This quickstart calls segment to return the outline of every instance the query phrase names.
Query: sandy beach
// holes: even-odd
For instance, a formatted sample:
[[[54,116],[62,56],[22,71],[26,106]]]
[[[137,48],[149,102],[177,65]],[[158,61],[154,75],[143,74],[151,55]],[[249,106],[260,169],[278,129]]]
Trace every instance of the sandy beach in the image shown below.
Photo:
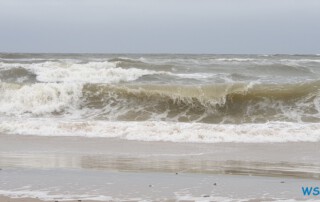
[[[12,198],[0,198],[4,201],[35,201],[39,199],[27,199],[37,197],[42,200],[80,200],[85,201],[95,197],[100,201],[117,201],[134,200],[139,201],[143,199],[163,201],[168,200],[187,200],[196,201],[203,200],[216,201],[234,199],[259,200],[264,199],[272,201],[283,199],[309,199],[313,197],[303,197],[300,186],[318,186],[320,177],[320,170],[319,143],[293,143],[241,144],[231,143],[209,144],[154,142],[131,141],[115,139],[71,137],[46,137],[32,136],[0,135],[0,163],[2,180],[0,186],[1,194]],[[26,199],[12,199],[15,197],[21,197]],[[40,190],[46,190],[43,194]]]
[[[129,141],[116,139],[71,137],[48,137],[30,136],[0,135],[1,140],[0,142],[1,154],[0,163],[1,167],[15,167],[51,169],[60,168],[116,170],[123,171],[170,172],[182,172],[203,173],[226,174],[261,175],[266,176],[287,176],[320,179],[320,157],[318,154],[320,147],[320,143],[266,143],[244,144],[230,143],[208,144],[157,142]]]
[[[5,202],[43,202],[43,200],[31,198],[12,198],[4,196],[0,196],[0,201]],[[88,200],[71,200],[68,202],[96,202],[98,201]]]

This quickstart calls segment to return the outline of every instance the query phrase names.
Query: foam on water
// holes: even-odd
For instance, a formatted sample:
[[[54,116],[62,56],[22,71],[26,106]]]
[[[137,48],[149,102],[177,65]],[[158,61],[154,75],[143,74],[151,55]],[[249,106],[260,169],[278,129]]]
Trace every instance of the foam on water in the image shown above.
[[[115,83],[132,81],[146,75],[165,74],[165,72],[161,71],[146,70],[142,69],[134,68],[126,68],[126,69],[116,66],[116,62],[110,62],[106,61],[102,62],[89,62],[84,64],[80,63],[52,62],[48,62],[38,63],[24,64],[16,63],[12,64],[0,63],[0,69],[5,70],[15,68],[20,68],[22,67],[27,70],[36,75],[37,80],[41,82],[57,82],[80,83]]]
[[[86,64],[75,64],[77,63],[61,65],[60,63],[57,64],[49,62],[40,64],[34,64],[29,67],[32,72],[37,75],[37,80],[44,82],[72,82],[95,83],[116,83],[121,82],[132,81],[137,79],[143,76],[148,75],[156,74],[159,72],[149,70],[145,70],[133,68],[124,69],[120,67],[116,67],[116,63],[106,62],[90,62]]]
[[[0,83],[0,114],[10,116],[39,117],[37,116],[75,118],[96,118],[101,120],[137,121],[162,121],[220,123],[263,123],[269,121],[312,122],[318,122],[320,118],[320,95],[318,91],[319,81],[309,83],[282,85],[262,85],[258,82],[242,83],[232,83],[215,85],[197,86],[163,85],[118,85],[71,83],[38,83],[28,84]]]
[[[283,178],[227,175],[217,175],[201,173],[190,173],[182,171],[177,175],[173,175],[169,172],[163,172],[151,173],[102,171],[89,169],[72,170],[64,169],[35,169],[4,169],[1,175],[3,180],[0,183],[0,195],[4,195],[13,198],[37,198],[47,201],[64,201],[68,200],[76,201],[80,200],[117,201],[221,201],[299,201],[308,199],[316,201],[317,197],[303,197],[301,190],[301,185],[308,184],[316,186],[319,181],[308,179],[286,179],[287,187],[278,182]],[[267,184],[262,190],[260,187]],[[219,186],[211,186],[215,183]],[[133,181],[135,186],[131,185]]]
[[[154,201],[147,197],[145,198],[135,198],[131,197],[117,198],[109,196],[102,195],[84,194],[66,194],[68,193],[60,194],[54,193],[54,188],[55,187],[51,187],[47,190],[42,189],[40,190],[33,190],[26,186],[18,189],[8,190],[0,190],[0,195],[6,196],[12,198],[30,198],[39,199],[45,201],[78,201],[82,200],[85,201],[89,200],[96,201],[136,201],[143,202]],[[179,193],[182,191],[174,193],[175,197],[174,196],[175,201],[189,201],[206,202],[217,201],[232,202],[236,201],[240,202],[255,201],[259,199],[247,197],[244,198],[227,196],[221,196],[212,193],[209,195],[196,196],[189,193]],[[301,201],[301,199],[293,199],[277,198],[262,196],[260,199],[264,201],[293,202]],[[313,197],[308,199],[304,199],[304,201],[319,201]],[[96,193],[96,190],[91,191]],[[58,189],[57,186],[55,189]]]
[[[74,195],[62,194],[53,194],[49,192],[51,191],[39,190],[35,190],[21,189],[19,190],[0,190],[0,195],[3,195],[12,198],[35,198],[46,201],[57,201],[57,200],[61,201],[82,200],[87,200],[104,201],[108,201],[112,200],[112,197],[99,195],[78,194]]]
[[[38,83],[30,85],[23,85],[23,86],[16,84],[0,83],[0,91],[1,95],[0,100],[0,113],[8,115],[21,115],[26,114],[41,115],[51,113],[55,113],[64,112],[67,110],[73,110],[78,108],[82,94],[82,85],[73,83],[72,84],[42,83]]]
[[[117,122],[109,121],[77,120],[50,119],[40,118],[42,119],[12,120],[5,120],[0,122],[0,133],[26,135],[49,136],[71,136],[94,137],[117,138],[129,140],[150,141],[190,142],[205,143],[233,142],[246,143],[269,142],[313,142],[320,141],[320,123],[303,123],[271,122],[263,124],[214,124],[192,123],[179,123],[155,121],[133,122],[115,121]]]
[[[313,55],[306,56],[284,55],[142,55],[115,55],[29,54],[0,54],[0,120],[1,132],[25,135],[55,135],[62,136],[77,135],[89,137],[113,137],[149,141],[198,142],[276,142],[299,141],[319,141],[320,101],[319,56]],[[25,120],[17,120],[21,116]]]

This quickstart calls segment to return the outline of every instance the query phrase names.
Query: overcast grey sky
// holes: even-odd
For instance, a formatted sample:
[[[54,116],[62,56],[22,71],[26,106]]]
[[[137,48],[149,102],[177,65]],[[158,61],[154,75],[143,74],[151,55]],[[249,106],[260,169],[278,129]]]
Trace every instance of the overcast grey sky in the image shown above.
[[[320,0],[0,0],[0,52],[74,52],[129,53],[253,53],[261,54],[265,53],[314,54],[320,53]]]

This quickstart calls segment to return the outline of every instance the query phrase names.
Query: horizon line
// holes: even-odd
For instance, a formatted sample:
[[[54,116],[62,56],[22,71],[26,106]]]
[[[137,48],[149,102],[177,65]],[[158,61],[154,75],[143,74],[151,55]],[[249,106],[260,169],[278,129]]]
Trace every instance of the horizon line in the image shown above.
[[[301,56],[305,55],[309,55],[320,56],[320,53],[191,53],[175,52],[177,53],[161,52],[158,53],[154,52],[149,53],[137,52],[138,53],[130,52],[12,52],[0,51],[0,54],[35,54],[62,54],[79,55],[83,54],[91,55],[89,54],[96,55],[108,55],[106,54],[113,55],[286,55],[297,56],[301,55]]]

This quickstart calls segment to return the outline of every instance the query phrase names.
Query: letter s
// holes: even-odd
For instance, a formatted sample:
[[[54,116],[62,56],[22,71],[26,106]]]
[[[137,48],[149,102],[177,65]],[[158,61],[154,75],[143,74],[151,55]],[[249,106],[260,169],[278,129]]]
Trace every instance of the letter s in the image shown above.
[[[320,193],[319,187],[315,187],[313,190],[313,193],[311,193],[315,196],[318,196]]]

